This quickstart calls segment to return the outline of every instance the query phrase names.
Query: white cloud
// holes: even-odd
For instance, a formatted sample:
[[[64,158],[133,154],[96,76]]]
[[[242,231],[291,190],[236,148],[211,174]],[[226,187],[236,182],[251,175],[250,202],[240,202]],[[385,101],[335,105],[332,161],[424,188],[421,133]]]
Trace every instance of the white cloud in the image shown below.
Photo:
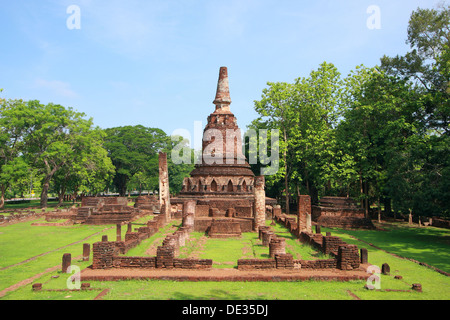
[[[69,83],[57,80],[50,80],[50,81],[43,79],[39,78],[35,80],[35,85],[39,88],[47,90],[52,94],[68,98],[74,98],[78,97],[78,94],[70,88],[70,84]]]

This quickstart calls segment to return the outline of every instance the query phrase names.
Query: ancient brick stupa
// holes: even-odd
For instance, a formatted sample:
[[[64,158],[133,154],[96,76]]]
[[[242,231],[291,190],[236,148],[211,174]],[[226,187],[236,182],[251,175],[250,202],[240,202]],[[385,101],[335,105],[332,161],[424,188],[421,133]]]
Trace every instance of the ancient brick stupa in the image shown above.
[[[225,230],[227,224],[230,234],[237,234],[239,226],[242,232],[255,230],[255,224],[263,223],[263,217],[256,218],[258,211],[260,216],[265,214],[265,208],[256,208],[255,193],[255,180],[263,180],[258,185],[264,188],[264,177],[255,177],[242,151],[241,133],[235,116],[230,110],[231,103],[227,67],[220,67],[216,95],[214,100],[215,110],[208,117],[208,121],[203,133],[203,137],[201,161],[184,181],[181,192],[175,202],[184,202],[190,200],[195,203],[195,230],[200,231],[211,231],[210,235],[214,236],[214,230],[221,228]]]

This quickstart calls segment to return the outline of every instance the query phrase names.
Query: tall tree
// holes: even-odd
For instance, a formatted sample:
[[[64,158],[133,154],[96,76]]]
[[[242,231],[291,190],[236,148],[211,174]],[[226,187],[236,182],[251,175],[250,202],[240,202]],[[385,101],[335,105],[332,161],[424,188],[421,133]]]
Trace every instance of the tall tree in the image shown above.
[[[295,79],[297,101],[294,111],[296,124],[292,129],[292,136],[289,146],[292,150],[295,175],[297,184],[301,184],[312,197],[314,202],[318,202],[318,197],[330,191],[335,183],[336,169],[340,164],[341,156],[336,147],[334,129],[338,120],[338,106],[341,99],[342,86],[339,72],[332,63],[323,62],[317,70],[313,70],[308,77]]]
[[[160,151],[167,150],[170,140],[163,130],[155,128],[148,128],[140,125],[134,126],[125,126],[105,129],[106,135],[105,142],[105,146],[116,170],[113,180],[113,183],[121,196],[125,196],[127,191],[127,185],[134,175],[140,173],[144,173],[148,176],[158,176],[158,154]]]
[[[416,121],[421,122],[427,131],[422,136],[421,143],[416,143],[408,153],[410,156],[409,161],[403,161],[404,167],[416,168],[408,171],[411,181],[415,181],[414,185],[409,185],[412,189],[411,193],[415,195],[411,201],[416,210],[427,215],[450,215],[450,209],[444,204],[450,202],[450,191],[448,182],[450,178],[449,166],[450,142],[450,32],[450,5],[442,4],[436,9],[423,9],[419,8],[411,14],[407,32],[407,42],[410,46],[410,51],[403,56],[390,57],[384,56],[381,60],[381,66],[387,73],[405,81],[412,83],[417,94],[416,99],[421,105],[414,114]],[[423,203],[428,203],[424,208]],[[420,195],[422,201],[418,200]]]
[[[388,57],[384,55],[381,59],[381,68],[390,74],[413,83],[423,94],[422,99],[424,102],[423,108],[417,115],[430,128],[444,133],[448,135],[450,128],[450,105],[448,102],[450,96],[449,83],[449,62],[450,34],[450,6],[442,4],[436,9],[423,9],[419,8],[411,14],[407,31],[407,42],[410,46],[411,50],[403,56]]]
[[[44,105],[37,100],[27,101],[27,113],[22,120],[26,130],[24,137],[24,154],[30,164],[38,169],[43,176],[40,200],[40,206],[44,209],[47,205],[48,194],[51,181],[57,171],[76,158],[76,154],[81,152],[91,143],[93,126],[92,119],[85,119],[83,113],[76,112],[71,108],[66,108],[62,106],[51,103]]]
[[[26,128],[24,125],[24,119],[27,115],[28,111],[26,107],[26,103],[21,100],[10,100],[2,99],[0,102],[0,195],[0,209],[4,207],[5,201],[5,194],[7,189],[13,182],[29,176],[29,166],[23,156],[24,146],[24,136],[26,132]]]
[[[75,196],[80,190],[87,193],[96,194],[105,190],[114,173],[114,167],[103,146],[103,140],[106,135],[103,130],[96,127],[86,131],[81,142],[74,146],[74,151],[63,166],[55,173],[53,180],[54,188],[58,194],[58,204],[61,205],[67,191],[71,191]]]
[[[282,154],[281,167],[277,174],[284,178],[284,188],[286,208],[285,209],[286,214],[289,214],[290,193],[289,178],[292,171],[292,162],[289,161],[288,152],[288,142],[290,138],[291,128],[296,124],[293,115],[293,111],[296,104],[296,94],[294,85],[286,82],[267,82],[268,88],[263,89],[262,97],[260,101],[255,101],[255,111],[259,114],[259,118],[255,120],[252,126],[255,130],[263,128],[269,129],[279,129],[282,139],[279,144],[279,149]]]

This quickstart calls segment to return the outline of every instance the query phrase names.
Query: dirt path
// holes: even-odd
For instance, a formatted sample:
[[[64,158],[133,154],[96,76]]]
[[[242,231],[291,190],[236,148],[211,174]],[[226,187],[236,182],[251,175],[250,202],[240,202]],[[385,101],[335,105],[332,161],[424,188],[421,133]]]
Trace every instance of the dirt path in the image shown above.
[[[347,290],[347,293],[355,299],[353,300],[362,300],[350,290]]]

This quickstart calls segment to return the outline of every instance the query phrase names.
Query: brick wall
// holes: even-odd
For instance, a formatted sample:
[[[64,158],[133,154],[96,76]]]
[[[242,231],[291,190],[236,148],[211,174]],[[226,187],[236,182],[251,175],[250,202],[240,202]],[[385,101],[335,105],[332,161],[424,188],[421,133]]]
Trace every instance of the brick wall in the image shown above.
[[[211,226],[212,220],[211,218],[195,218],[194,221],[194,231],[199,232],[207,232]],[[252,232],[253,228],[253,219],[251,218],[237,218],[232,220],[235,222],[239,222],[240,226],[241,232]]]
[[[317,260],[294,260],[295,265],[296,263],[300,264],[302,269],[336,269],[337,267],[337,259],[319,259]]]
[[[235,209],[235,216],[238,217],[252,217],[253,215],[253,211],[251,206],[236,206]]]
[[[322,252],[325,254],[329,254],[333,253],[337,255],[339,246],[342,245],[346,244],[345,242],[338,237],[334,236],[324,236],[323,239],[322,248]]]
[[[208,217],[209,215],[209,205],[197,205],[196,207],[195,216],[198,217]]]
[[[350,270],[359,267],[360,262],[358,249],[356,246],[348,244],[338,237],[334,236],[324,236],[320,233],[305,232],[301,232],[297,229],[291,227],[294,223],[291,218],[281,214],[275,215],[275,220],[279,223],[290,229],[291,233],[298,237],[300,241],[301,241],[312,246],[326,254],[330,254],[333,258],[329,259],[313,260],[309,261],[303,260],[294,260],[294,264],[300,264],[302,268],[313,268],[317,269],[330,268],[336,268],[344,270]],[[261,229],[260,233],[264,240],[264,233],[269,231],[266,229]]]
[[[156,266],[156,257],[134,257],[118,256],[114,256],[114,267],[129,268],[155,268]]]
[[[181,259],[177,258],[173,260],[173,264],[174,268],[189,269],[208,269],[212,268],[212,263],[214,262],[210,259]]]
[[[349,229],[353,228],[364,229],[374,229],[375,227],[370,219],[362,217],[338,216],[334,216],[322,215],[316,219],[316,222],[322,226],[332,228],[340,228]],[[353,210],[352,208],[347,210]]]
[[[308,195],[299,195],[298,198],[298,222],[297,227],[299,231],[305,231],[307,228],[307,217],[308,213],[310,216],[311,212],[311,197]]]
[[[270,269],[294,269],[294,262],[293,258],[291,254],[276,254],[274,259],[238,259],[238,270],[249,270]]]
[[[113,267],[113,258],[115,249],[115,245],[113,242],[109,242],[105,241],[106,242],[97,242],[93,244],[93,266],[92,264],[93,269],[105,269]]]
[[[360,265],[360,260],[357,246],[355,245],[351,245],[345,244],[347,245],[343,245],[339,246],[338,250],[337,261],[337,268],[341,269],[342,270],[351,270],[359,267]]]
[[[276,263],[275,259],[238,259],[237,264],[238,270],[245,270],[264,269],[275,269],[276,267]]]

